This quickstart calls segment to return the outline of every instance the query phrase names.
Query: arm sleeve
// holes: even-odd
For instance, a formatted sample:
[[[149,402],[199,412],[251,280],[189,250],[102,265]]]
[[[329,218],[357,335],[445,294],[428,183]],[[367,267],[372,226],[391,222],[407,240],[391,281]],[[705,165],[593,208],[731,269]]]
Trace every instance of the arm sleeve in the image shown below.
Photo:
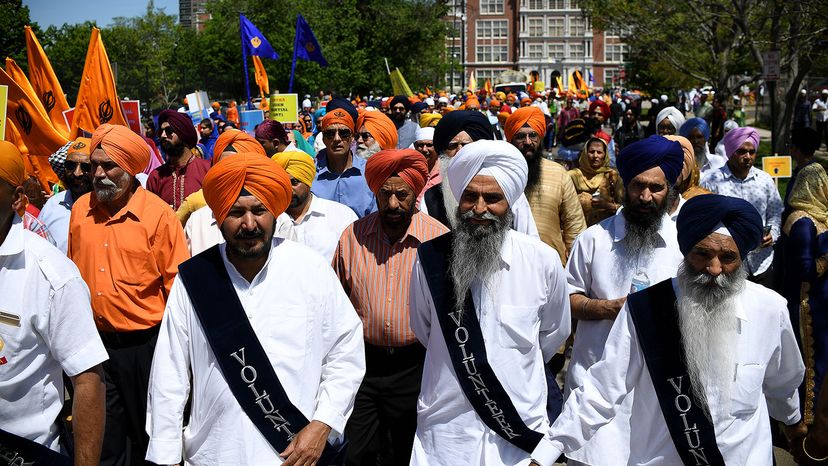
[[[154,253],[164,285],[166,295],[169,297],[174,279],[177,274],[179,264],[187,260],[190,256],[189,251],[182,227],[180,223],[172,212],[165,212],[159,223],[159,235],[154,246]]]
[[[176,280],[172,288],[162,320],[153,358],[148,387],[146,431],[150,439],[146,459],[157,464],[174,464],[180,462],[183,443],[182,434],[184,408],[190,392],[190,318],[193,314],[192,306],[182,283]]]
[[[770,416],[788,425],[796,424],[801,419],[798,388],[803,379],[805,369],[785,304],[780,300],[779,307],[779,325],[778,330],[781,334],[778,346],[772,355],[767,367],[763,384],[763,389],[768,405],[768,409]]]
[[[793,274],[798,277],[799,281],[808,281],[817,277],[817,264],[816,260],[818,256],[814,254],[814,248],[816,240],[816,230],[813,222],[806,218],[803,218],[796,221],[791,228],[789,239],[784,242],[785,260],[797,265],[791,270],[785,272]],[[799,287],[796,292],[799,293]]]
[[[539,339],[544,361],[548,362],[557,352],[560,347],[568,337],[571,331],[570,303],[566,275],[561,265],[557,254],[550,254],[552,264],[549,276],[549,287],[545,304],[541,309],[540,320]]]
[[[318,400],[313,419],[323,422],[332,428],[331,438],[339,438],[344,433],[345,425],[353,409],[356,393],[362,381],[365,371],[365,362],[362,323],[348,298],[342,290],[333,270],[322,268],[318,282],[318,286],[331,289],[327,300],[321,303],[322,313],[326,316],[323,328],[323,338],[328,352],[323,358]]]
[[[774,242],[777,241],[781,233],[781,218],[784,208],[783,203],[778,190],[772,181],[770,181],[768,185],[769,194],[768,201],[768,207],[766,211],[765,225],[771,225],[771,234]],[[768,175],[768,180],[772,179]]]
[[[567,257],[572,249],[576,237],[586,229],[586,223],[583,211],[579,202],[575,188],[570,176],[564,172],[562,175],[562,204],[559,212],[563,238],[565,245]]]
[[[80,277],[74,277],[53,292],[48,317],[43,321],[48,322],[45,330],[41,334],[55,360],[57,360],[66,374],[71,377],[75,376],[88,369],[107,360],[108,356],[94,323],[88,288]]]
[[[590,272],[591,254],[587,249],[586,238],[583,237],[574,243],[566,266],[568,289],[568,294],[581,293],[587,295],[591,287],[591,276]]]
[[[353,231],[353,229],[350,225],[342,234],[334,252],[334,255],[332,261],[332,267],[346,295],[350,296],[352,287],[351,286],[350,271],[349,271],[347,262],[350,257],[347,250],[349,247],[349,238]]]
[[[409,291],[409,305],[410,325],[420,343],[427,348],[430,335],[430,326],[431,310],[433,306],[430,293],[424,272],[420,263],[418,255],[413,266]]]

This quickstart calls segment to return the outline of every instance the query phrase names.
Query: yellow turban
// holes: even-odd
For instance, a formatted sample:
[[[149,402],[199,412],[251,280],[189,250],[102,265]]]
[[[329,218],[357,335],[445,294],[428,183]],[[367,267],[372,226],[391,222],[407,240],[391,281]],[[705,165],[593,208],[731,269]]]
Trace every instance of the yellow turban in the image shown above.
[[[92,146],[91,150],[93,151],[100,147],[104,150],[107,156],[126,172],[133,176],[143,172],[149,164],[151,156],[149,146],[141,137],[125,126],[110,124],[106,123],[99,126],[94,132],[91,139]]]
[[[438,113],[424,113],[420,115],[419,123],[421,128],[432,127],[436,126],[438,122],[439,122],[443,115]]]
[[[310,187],[316,175],[316,170],[313,158],[303,151],[286,151],[274,154],[271,158],[275,161],[291,176]]]
[[[26,180],[26,172],[23,158],[19,150],[15,144],[7,141],[0,141],[0,179],[5,181],[15,188],[23,185]],[[21,217],[24,213],[27,202],[24,201],[23,205],[17,212]]]

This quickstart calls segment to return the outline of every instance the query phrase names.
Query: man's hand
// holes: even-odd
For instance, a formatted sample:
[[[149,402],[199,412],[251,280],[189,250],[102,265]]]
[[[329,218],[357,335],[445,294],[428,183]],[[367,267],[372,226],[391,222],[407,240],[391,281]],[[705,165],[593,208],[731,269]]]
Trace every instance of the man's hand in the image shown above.
[[[806,424],[804,422],[800,422],[792,425],[787,425],[783,426],[783,432],[787,440],[789,445],[793,445],[798,442],[798,440],[807,435],[808,431]]]
[[[773,239],[771,234],[768,234],[764,236],[760,247],[765,248],[773,245]]]
[[[284,466],[314,466],[320,457],[326,444],[326,441],[332,428],[319,421],[313,420],[304,428],[300,431],[280,456],[285,459]]]

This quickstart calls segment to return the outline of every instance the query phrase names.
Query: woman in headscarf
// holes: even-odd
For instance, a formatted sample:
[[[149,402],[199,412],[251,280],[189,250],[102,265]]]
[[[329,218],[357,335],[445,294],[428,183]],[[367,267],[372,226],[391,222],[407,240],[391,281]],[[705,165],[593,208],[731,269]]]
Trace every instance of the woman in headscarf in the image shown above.
[[[602,139],[597,137],[591,137],[581,152],[579,158],[579,167],[568,171],[573,182],[588,226],[593,225],[615,214],[623,199],[623,185],[617,171],[609,166],[609,159],[606,142]]]
[[[790,196],[791,213],[784,224],[782,235],[784,271],[783,294],[787,301],[793,327],[800,330],[799,338],[807,369],[800,393],[804,421],[809,424],[813,419],[814,401],[828,369],[828,315],[825,311],[828,307],[828,281],[825,273],[828,268],[828,175],[819,163],[809,165],[800,171]]]

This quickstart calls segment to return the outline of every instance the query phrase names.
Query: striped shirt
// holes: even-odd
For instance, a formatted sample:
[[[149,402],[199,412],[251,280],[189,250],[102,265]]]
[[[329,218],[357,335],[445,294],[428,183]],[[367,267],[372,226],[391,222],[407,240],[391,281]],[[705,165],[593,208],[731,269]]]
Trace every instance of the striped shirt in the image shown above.
[[[418,245],[448,232],[447,228],[431,217],[421,212],[416,212],[406,233],[401,239],[392,244],[382,231],[378,212],[373,212],[352,224],[343,232],[333,258],[333,267],[353,305],[363,322],[364,336],[366,342],[373,345],[391,347],[407,346],[418,341],[410,327],[409,316],[409,287]]]

